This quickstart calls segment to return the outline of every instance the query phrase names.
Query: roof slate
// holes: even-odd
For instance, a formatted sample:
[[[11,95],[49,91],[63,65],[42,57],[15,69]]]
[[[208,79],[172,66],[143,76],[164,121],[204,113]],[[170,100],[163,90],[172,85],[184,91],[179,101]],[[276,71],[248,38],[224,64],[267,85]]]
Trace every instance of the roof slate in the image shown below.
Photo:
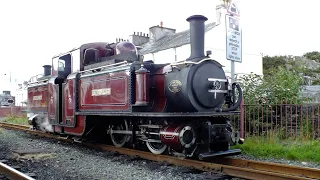
[[[146,43],[141,45],[142,49],[139,50],[139,53],[143,55],[160,51],[168,49],[173,48],[179,47],[190,43],[190,31],[188,28],[188,30],[165,36],[157,41],[155,42],[148,42]],[[205,25],[205,31],[206,33],[211,30],[215,27],[217,26],[215,22],[213,22]]]

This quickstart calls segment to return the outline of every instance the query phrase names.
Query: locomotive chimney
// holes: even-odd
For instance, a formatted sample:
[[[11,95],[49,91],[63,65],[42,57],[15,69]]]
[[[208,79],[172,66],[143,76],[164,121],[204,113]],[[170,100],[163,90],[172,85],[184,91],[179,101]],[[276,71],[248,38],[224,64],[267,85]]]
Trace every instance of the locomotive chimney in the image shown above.
[[[205,28],[205,24],[204,22],[208,20],[205,16],[199,15],[194,15],[187,18],[187,20],[190,24],[190,38],[191,54],[189,58],[186,60],[197,61],[198,61],[198,57],[199,58],[205,57],[204,50],[204,44]]]
[[[48,76],[51,75],[51,65],[45,65],[43,66],[44,70],[44,76]]]

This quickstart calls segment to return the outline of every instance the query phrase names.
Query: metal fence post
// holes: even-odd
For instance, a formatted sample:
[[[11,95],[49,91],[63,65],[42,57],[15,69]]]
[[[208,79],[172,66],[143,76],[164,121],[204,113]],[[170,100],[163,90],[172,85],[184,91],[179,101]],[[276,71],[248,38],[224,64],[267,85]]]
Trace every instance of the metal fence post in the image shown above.
[[[240,105],[240,138],[244,138],[244,127],[245,113],[244,115],[245,111],[244,100],[243,98]]]

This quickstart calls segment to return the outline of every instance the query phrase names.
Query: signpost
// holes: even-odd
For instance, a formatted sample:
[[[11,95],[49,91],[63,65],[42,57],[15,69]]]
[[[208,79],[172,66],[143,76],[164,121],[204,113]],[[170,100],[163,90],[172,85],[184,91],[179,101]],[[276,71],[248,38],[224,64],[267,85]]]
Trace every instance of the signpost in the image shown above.
[[[235,16],[240,17],[240,13],[238,7],[234,4],[235,3],[231,0],[227,10],[227,12],[231,15]]]
[[[231,80],[232,84],[234,82],[235,74],[235,62],[237,62],[241,63],[242,61],[242,30],[240,24],[240,17],[239,10],[233,2],[234,1],[231,1],[228,8],[227,12],[229,13],[225,15],[226,31],[226,59],[231,61]]]

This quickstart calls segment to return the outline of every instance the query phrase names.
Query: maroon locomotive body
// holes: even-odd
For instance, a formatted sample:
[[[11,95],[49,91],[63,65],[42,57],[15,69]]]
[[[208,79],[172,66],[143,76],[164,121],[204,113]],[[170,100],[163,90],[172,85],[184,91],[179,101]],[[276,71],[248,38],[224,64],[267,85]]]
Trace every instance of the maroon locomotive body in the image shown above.
[[[179,153],[189,157],[197,156],[201,159],[224,154],[236,154],[241,150],[229,150],[230,146],[243,141],[232,127],[228,116],[238,113],[237,109],[242,98],[242,92],[240,87],[237,83],[229,84],[221,65],[204,53],[204,23],[208,18],[198,15],[187,18],[190,23],[190,34],[191,56],[184,61],[161,64],[157,64],[150,60],[143,61],[143,56],[139,54],[135,45],[130,42],[124,41],[110,44],[106,43],[89,43],[53,58],[52,65],[44,65],[44,76],[29,82],[28,91],[30,122],[35,128],[59,134],[72,136],[78,140],[94,133],[101,137],[107,135],[113,144],[118,147],[129,146],[136,148],[145,146],[153,153],[157,154],[168,153]],[[236,101],[236,89],[239,93]]]

